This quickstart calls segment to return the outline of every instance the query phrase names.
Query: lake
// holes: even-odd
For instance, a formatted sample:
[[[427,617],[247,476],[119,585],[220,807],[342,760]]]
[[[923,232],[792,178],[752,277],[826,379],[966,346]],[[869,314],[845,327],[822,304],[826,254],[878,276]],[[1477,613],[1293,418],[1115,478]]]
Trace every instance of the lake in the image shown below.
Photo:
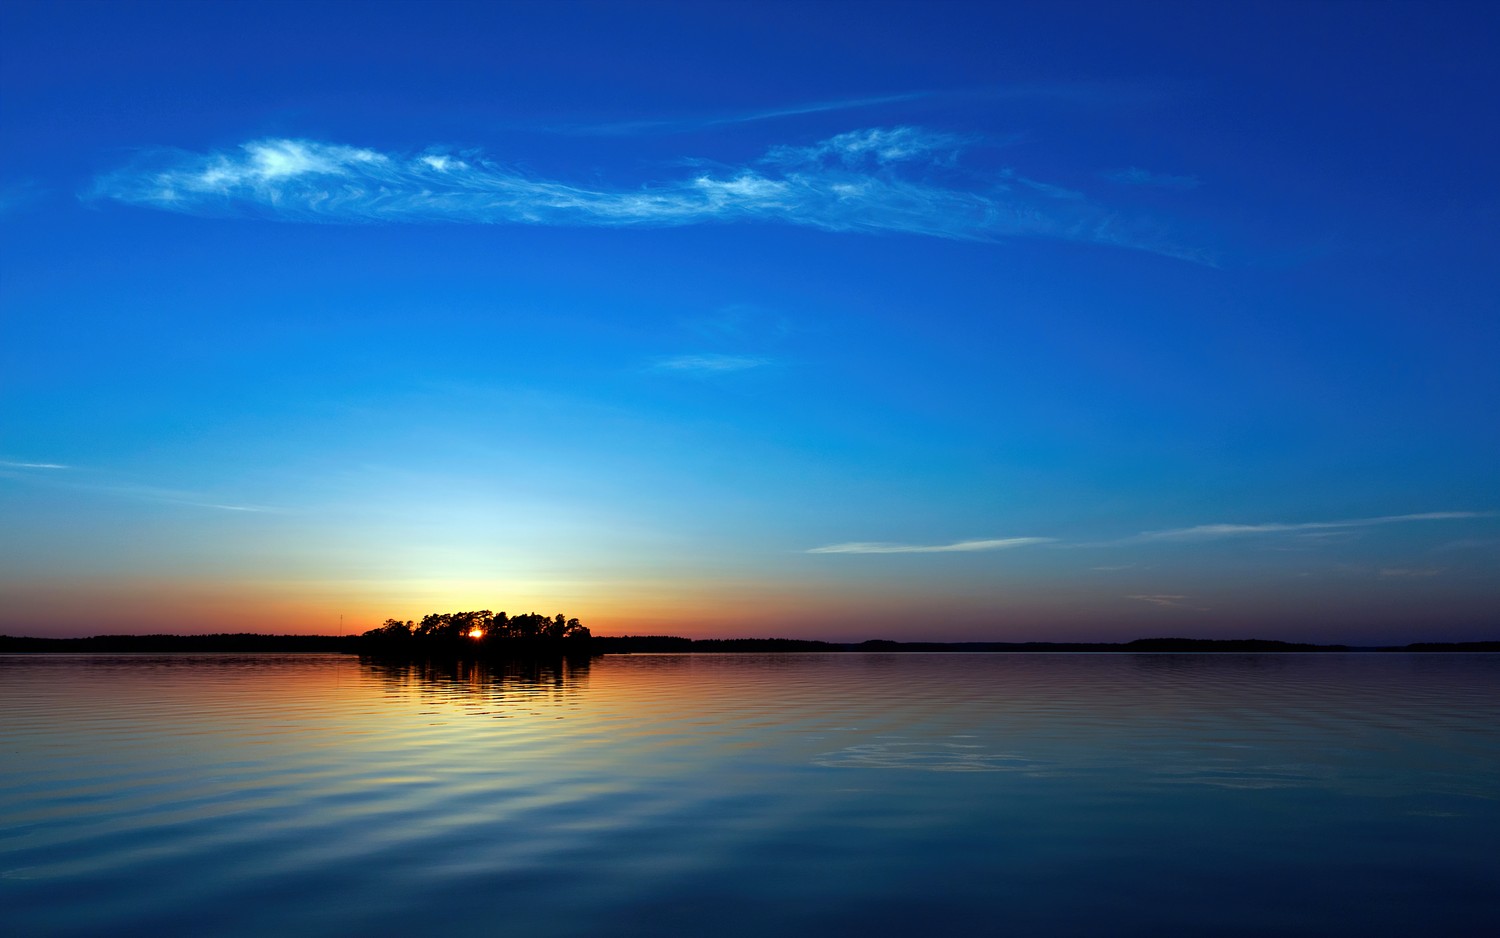
[[[326,935],[517,934],[531,936],[1001,934],[1005,935],[1500,935],[1500,655],[827,654],[606,656],[589,664],[506,668],[382,666],[339,655],[0,656],[0,907],[6,935]]]

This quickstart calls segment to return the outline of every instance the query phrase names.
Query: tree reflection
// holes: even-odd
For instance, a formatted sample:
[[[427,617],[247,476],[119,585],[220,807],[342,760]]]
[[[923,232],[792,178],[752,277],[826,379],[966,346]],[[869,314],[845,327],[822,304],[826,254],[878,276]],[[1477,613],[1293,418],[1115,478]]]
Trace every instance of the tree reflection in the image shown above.
[[[534,655],[496,659],[452,657],[427,657],[407,658],[366,654],[359,655],[361,667],[384,684],[409,688],[415,686],[449,691],[460,690],[485,694],[496,694],[508,688],[531,690],[564,690],[585,680],[589,672],[590,660],[588,656]]]

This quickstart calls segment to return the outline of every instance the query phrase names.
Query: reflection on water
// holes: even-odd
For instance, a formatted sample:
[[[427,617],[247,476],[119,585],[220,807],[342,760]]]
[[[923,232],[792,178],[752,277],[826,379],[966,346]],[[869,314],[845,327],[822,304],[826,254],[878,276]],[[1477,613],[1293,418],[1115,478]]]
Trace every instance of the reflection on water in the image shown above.
[[[899,934],[956,930],[1029,935],[1285,934],[1330,935],[1481,934],[1500,924],[1494,853],[1500,823],[1500,655],[875,655],[637,656],[496,666],[394,663],[335,656],[0,656],[0,900],[8,934],[408,935],[455,929],[540,935]]]
[[[576,683],[586,679],[591,661],[588,657],[527,659],[494,661],[389,659],[361,656],[360,660],[370,674],[389,685],[388,692],[394,694],[413,689],[442,695],[451,690],[465,692],[483,697],[500,697],[504,691],[548,686],[560,692],[569,682]]]

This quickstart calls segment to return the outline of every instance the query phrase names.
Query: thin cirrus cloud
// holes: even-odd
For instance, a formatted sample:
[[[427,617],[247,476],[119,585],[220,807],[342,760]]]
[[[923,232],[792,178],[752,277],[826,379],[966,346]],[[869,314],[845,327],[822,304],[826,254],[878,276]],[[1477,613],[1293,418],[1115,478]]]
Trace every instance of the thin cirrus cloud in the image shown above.
[[[812,102],[716,116],[644,119],[598,123],[552,125],[540,129],[551,132],[575,135],[615,136],[688,133],[720,127],[793,118],[808,115],[929,101],[1010,101],[1027,99],[1113,107],[1127,106],[1158,100],[1162,93],[1157,87],[1116,82],[1064,82],[1022,83],[999,86],[941,91],[919,91]]]
[[[1189,609],[1195,611],[1209,611],[1204,607],[1193,606],[1187,603],[1187,596],[1179,594],[1132,594],[1124,597],[1126,599],[1143,602],[1154,605],[1166,607]]]
[[[1067,542],[1051,537],[1021,537],[985,540],[970,540],[941,545],[910,545],[880,542],[854,542],[812,548],[804,552],[813,554],[860,554],[939,553],[993,550],[1047,543],[1070,548],[1098,548],[1158,542],[1167,543],[1188,543],[1258,535],[1322,533],[1348,529],[1417,522],[1484,519],[1497,517],[1500,513],[1489,511],[1443,511],[1394,515],[1326,522],[1243,524],[1211,524],[1146,532],[1120,540]],[[1132,568],[1134,564],[1093,567],[1098,571],[1118,571]],[[1150,601],[1146,596],[1136,595],[1128,598]]]
[[[770,359],[752,356],[706,353],[671,356],[657,359],[650,365],[650,370],[658,372],[692,375],[705,375],[724,374],[752,369],[772,364]]]
[[[1053,538],[1039,537],[1014,537],[999,539],[969,540],[937,545],[916,545],[879,542],[857,542],[837,544],[808,549],[805,553],[818,554],[893,554],[971,552],[1008,549],[1052,542]]]
[[[1128,540],[1133,542],[1154,541],[1197,541],[1270,534],[1332,531],[1412,522],[1475,519],[1494,517],[1495,512],[1445,511],[1386,516],[1325,522],[1237,524],[1209,524],[1190,527],[1144,532]]]
[[[55,470],[73,470],[76,467],[58,463],[0,460],[0,474],[12,480],[58,489],[144,501],[222,511],[259,513],[279,511],[272,507],[221,502],[199,493],[131,483],[102,481],[88,478],[93,474],[85,471],[83,480],[73,471],[58,475],[52,474]]]
[[[241,513],[279,513],[277,509],[265,506],[237,504],[212,501],[195,493],[142,485],[117,484],[113,485],[76,486],[80,489],[135,500],[193,508]]]
[[[76,488],[134,500],[193,508],[241,513],[281,513],[278,509],[266,506],[227,503],[214,501],[197,493],[142,485],[122,484],[80,486]]]
[[[559,133],[606,136],[656,133],[661,134],[686,133],[729,125],[752,123],[813,114],[865,108],[914,101],[929,97],[928,93],[913,92],[898,94],[818,102],[722,116],[676,119],[651,119],[548,128]]]
[[[625,187],[584,186],[532,176],[476,153],[430,150],[413,156],[303,139],[266,139],[249,142],[230,152],[192,153],[174,150],[146,154],[136,164],[97,178],[86,197],[199,216],[264,218],[288,222],[509,224],[610,227],[668,227],[718,223],[782,223],[839,232],[900,233],[975,242],[1030,237],[1119,246],[1207,264],[1214,262],[1206,252],[1178,242],[1153,222],[1135,221],[1064,188],[1002,171],[982,177],[959,171],[956,161],[968,141],[952,135],[907,126],[850,131],[807,146],[776,146],[753,162]]]

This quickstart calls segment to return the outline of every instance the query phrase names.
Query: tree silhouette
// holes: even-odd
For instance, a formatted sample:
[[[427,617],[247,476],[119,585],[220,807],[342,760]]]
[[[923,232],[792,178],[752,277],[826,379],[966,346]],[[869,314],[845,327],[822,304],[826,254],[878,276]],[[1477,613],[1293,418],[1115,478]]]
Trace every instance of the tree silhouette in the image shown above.
[[[363,637],[390,640],[409,639],[413,631],[413,623],[409,621],[404,623],[399,620],[388,618],[381,626],[363,633]]]
[[[550,618],[533,612],[510,617],[506,612],[493,613],[487,609],[454,612],[430,613],[417,622],[387,619],[381,626],[362,633],[363,646],[373,653],[431,655],[450,657],[472,657],[476,655],[547,654],[573,654],[586,651],[592,633],[577,620],[559,613]]]

